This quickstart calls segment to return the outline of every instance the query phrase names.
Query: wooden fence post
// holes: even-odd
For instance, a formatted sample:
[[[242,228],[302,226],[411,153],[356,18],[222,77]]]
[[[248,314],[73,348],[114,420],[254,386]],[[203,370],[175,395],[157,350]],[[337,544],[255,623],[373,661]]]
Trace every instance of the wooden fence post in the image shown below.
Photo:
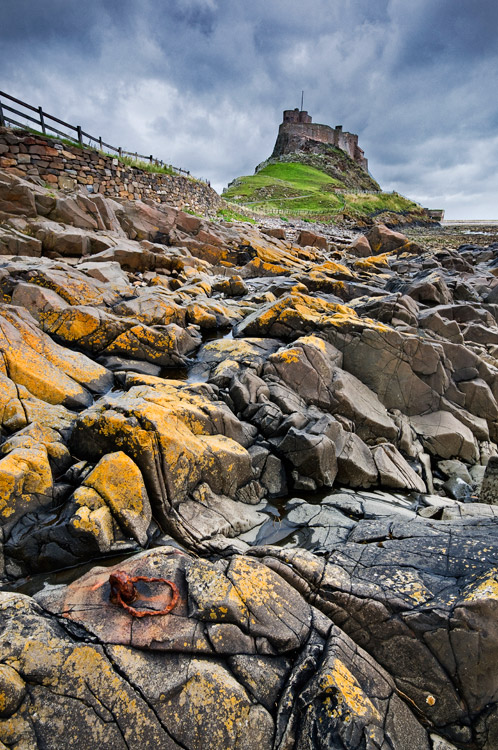
[[[43,111],[41,106],[39,106],[38,109],[40,119],[40,123],[43,135],[44,134],[45,136],[46,132],[46,129],[43,115]]]
[[[99,150],[102,151],[103,149],[102,138],[103,137],[99,136]]]
[[[4,117],[3,112],[1,101],[0,102],[0,125],[1,127],[5,127],[5,121]]]
[[[78,141],[81,145],[83,142],[82,133],[82,129],[80,125],[78,125],[77,127],[76,125],[78,140]]]
[[[118,150],[118,156],[121,157],[122,155],[122,147],[119,147]]]

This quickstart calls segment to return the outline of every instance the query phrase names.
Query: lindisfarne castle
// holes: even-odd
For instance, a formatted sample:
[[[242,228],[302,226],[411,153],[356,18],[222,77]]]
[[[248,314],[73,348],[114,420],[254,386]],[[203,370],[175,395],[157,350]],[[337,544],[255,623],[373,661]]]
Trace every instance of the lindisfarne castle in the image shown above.
[[[339,148],[344,151],[363,169],[368,172],[368,161],[365,157],[363,151],[358,145],[358,135],[344,131],[341,124],[333,128],[324,124],[317,124],[312,122],[312,118],[307,111],[296,109],[283,111],[283,122],[280,125],[278,135],[271,158],[277,158],[285,154],[303,150],[313,150],[311,142],[325,143]]]

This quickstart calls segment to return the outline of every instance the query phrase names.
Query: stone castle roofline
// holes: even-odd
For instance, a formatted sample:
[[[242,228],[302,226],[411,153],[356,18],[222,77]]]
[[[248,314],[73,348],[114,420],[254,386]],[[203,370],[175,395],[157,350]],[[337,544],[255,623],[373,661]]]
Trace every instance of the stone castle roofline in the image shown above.
[[[313,123],[312,118],[307,111],[301,111],[297,108],[293,110],[284,110],[283,115],[283,120],[279,128],[279,132],[272,157],[277,157],[299,150],[302,145],[302,141],[310,140],[328,144],[343,150],[363,169],[368,173],[368,162],[364,155],[364,151],[358,146],[358,135],[343,130],[342,124],[333,128],[327,125]]]

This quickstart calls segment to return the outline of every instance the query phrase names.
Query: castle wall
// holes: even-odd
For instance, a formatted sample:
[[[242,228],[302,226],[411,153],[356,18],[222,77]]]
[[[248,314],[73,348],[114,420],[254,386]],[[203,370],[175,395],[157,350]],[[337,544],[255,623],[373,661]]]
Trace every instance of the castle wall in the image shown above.
[[[101,193],[108,197],[141,200],[150,199],[159,203],[167,203],[179,208],[192,210],[201,213],[216,211],[221,205],[221,197],[206,183],[176,174],[150,173],[136,167],[127,166],[116,159],[89,148],[80,148],[26,132],[0,128],[0,168],[24,178],[36,179],[60,189],[74,189],[80,186],[87,186],[88,192]]]

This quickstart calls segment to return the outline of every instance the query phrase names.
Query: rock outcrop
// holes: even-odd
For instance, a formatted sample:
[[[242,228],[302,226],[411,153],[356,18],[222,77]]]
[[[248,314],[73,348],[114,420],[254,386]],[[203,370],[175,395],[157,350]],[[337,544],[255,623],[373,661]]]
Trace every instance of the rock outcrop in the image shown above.
[[[497,611],[498,314],[495,267],[498,246],[434,251],[380,225],[356,238],[346,233],[208,221],[171,207],[48,190],[11,172],[0,177],[0,519],[2,546],[0,608],[0,744],[15,748],[150,748],[276,750],[336,747],[361,748],[494,750],[498,741],[498,681],[492,668],[498,648]]]

